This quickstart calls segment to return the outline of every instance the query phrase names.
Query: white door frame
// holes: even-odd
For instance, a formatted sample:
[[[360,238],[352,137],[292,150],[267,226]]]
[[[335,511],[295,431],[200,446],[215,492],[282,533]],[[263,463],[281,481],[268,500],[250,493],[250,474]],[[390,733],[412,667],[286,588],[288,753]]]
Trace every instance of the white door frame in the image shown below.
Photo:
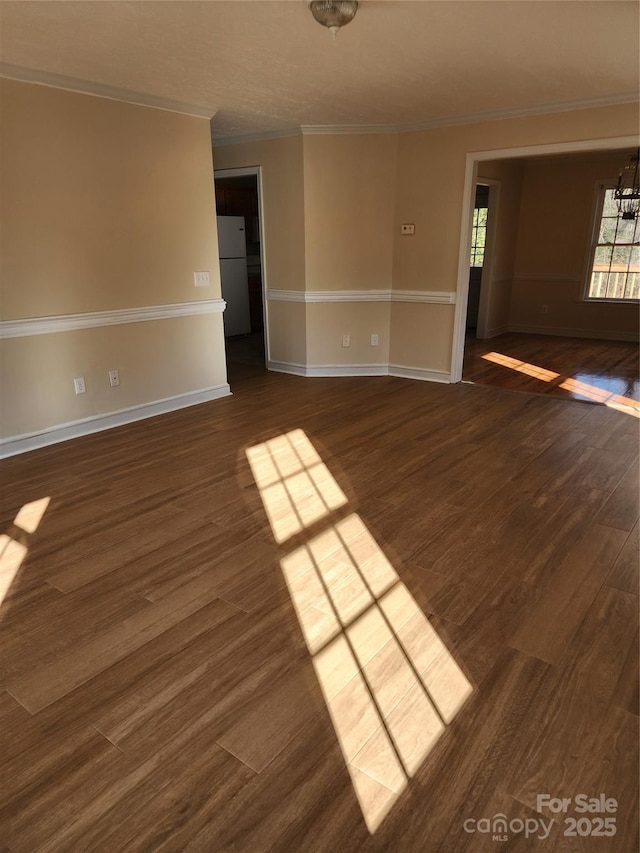
[[[473,210],[475,199],[475,188],[477,180],[478,164],[484,161],[531,157],[567,153],[582,153],[601,150],[612,150],[638,147],[638,136],[618,137],[536,145],[513,148],[470,152],[466,154],[465,178],[463,194],[462,217],[460,236],[458,270],[451,363],[451,383],[461,382],[463,364],[466,320],[469,286],[469,262],[471,243]]]
[[[265,366],[268,367],[270,360],[270,351],[267,294],[267,276],[265,260],[265,252],[263,223],[264,219],[263,208],[262,175],[261,166],[220,169],[214,169],[214,183],[216,178],[228,178],[244,176],[255,176],[256,180],[258,200],[258,219],[260,242],[260,256],[264,335],[265,349]]]

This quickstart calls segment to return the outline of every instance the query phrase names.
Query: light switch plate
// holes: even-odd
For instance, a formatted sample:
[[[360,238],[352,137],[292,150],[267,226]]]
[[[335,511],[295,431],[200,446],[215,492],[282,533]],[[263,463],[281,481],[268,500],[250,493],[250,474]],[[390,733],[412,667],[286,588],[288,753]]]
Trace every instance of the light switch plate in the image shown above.
[[[401,231],[402,235],[415,235],[415,224],[402,224]]]
[[[194,274],[194,285],[197,287],[206,287],[210,286],[210,276],[209,271],[195,271]]]

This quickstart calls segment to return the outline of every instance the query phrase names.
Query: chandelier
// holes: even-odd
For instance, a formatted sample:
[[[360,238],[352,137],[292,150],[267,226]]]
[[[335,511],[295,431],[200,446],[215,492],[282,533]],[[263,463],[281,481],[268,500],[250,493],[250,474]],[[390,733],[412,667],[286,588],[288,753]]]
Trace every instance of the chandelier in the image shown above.
[[[618,206],[619,216],[624,220],[634,220],[640,211],[640,180],[639,169],[640,149],[629,157],[628,163],[622,168],[619,174],[617,185],[614,192],[614,197]]]
[[[358,6],[357,0],[311,0],[309,7],[316,21],[329,29],[335,39],[338,31],[341,27],[351,22],[357,12]]]

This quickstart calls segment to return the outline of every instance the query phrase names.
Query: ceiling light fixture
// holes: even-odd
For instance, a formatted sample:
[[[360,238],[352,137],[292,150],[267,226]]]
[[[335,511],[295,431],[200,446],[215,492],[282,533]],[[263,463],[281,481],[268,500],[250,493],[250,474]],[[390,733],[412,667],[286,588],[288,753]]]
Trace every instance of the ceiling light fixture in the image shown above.
[[[614,192],[614,196],[618,205],[619,215],[623,220],[634,220],[640,212],[640,176],[639,172],[640,148],[630,156],[628,162],[619,173],[618,182]]]
[[[309,3],[309,7],[316,21],[329,29],[335,39],[338,31],[341,27],[351,22],[357,12],[358,6],[357,0],[313,0]]]

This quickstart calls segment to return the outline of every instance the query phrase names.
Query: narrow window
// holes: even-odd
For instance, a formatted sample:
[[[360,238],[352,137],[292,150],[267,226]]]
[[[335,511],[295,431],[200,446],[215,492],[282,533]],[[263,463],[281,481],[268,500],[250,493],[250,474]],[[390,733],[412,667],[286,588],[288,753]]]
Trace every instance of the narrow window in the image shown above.
[[[602,185],[600,191],[596,218],[597,226],[594,230],[589,276],[587,283],[587,298],[602,301],[633,301],[640,299],[640,224],[638,215],[633,219],[624,219],[619,215],[618,206],[614,196],[614,188]]]
[[[486,242],[487,220],[488,209],[486,207],[482,208],[475,207],[473,214],[472,239],[470,262],[470,267],[482,267],[484,262],[484,255]]]

